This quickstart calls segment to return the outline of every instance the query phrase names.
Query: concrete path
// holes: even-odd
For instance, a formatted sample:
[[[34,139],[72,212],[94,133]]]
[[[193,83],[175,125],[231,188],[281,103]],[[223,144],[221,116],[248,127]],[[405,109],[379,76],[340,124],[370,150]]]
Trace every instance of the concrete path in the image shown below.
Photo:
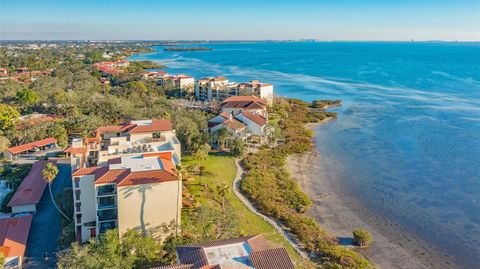
[[[27,249],[25,257],[24,268],[55,268],[56,262],[56,256],[58,241],[61,231],[60,214],[54,206],[51,200],[48,185],[37,207],[37,211],[34,215],[27,243]],[[69,164],[58,162],[59,173],[52,186],[52,191],[55,196],[66,188],[71,188],[71,169]],[[45,259],[45,254],[47,253],[48,259]]]
[[[239,159],[235,159],[235,163],[237,168],[236,176],[233,182],[233,189],[234,193],[241,202],[252,212],[259,216],[264,220],[273,226],[290,244],[295,250],[298,254],[307,259],[308,259],[307,253],[302,250],[298,242],[294,236],[290,233],[281,227],[281,226],[278,222],[262,213],[254,207],[253,203],[250,202],[247,197],[242,194],[240,190],[241,189],[240,185],[245,175],[245,171],[241,165]]]

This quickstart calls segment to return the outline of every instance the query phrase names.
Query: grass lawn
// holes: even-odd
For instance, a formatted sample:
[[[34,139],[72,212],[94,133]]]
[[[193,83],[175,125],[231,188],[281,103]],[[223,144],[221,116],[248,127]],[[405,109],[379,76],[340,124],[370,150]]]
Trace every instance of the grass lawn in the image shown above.
[[[211,187],[218,185],[222,185],[224,182],[228,183],[231,189],[236,173],[236,167],[233,158],[228,156],[219,156],[209,155],[208,159],[203,161],[195,161],[189,156],[182,157],[182,166],[186,167],[194,165],[199,165],[204,166],[207,175],[202,176],[194,175],[184,184],[188,186],[188,190],[190,194],[194,194],[196,198],[201,204],[212,203],[212,199],[208,198],[205,190],[206,189],[197,183],[206,184]],[[228,207],[232,209],[237,217],[238,222],[238,231],[243,235],[249,235],[262,234],[275,245],[285,247],[296,264],[298,268],[314,268],[313,264],[299,256],[283,236],[276,231],[273,227],[258,216],[248,210],[232,191],[227,194]],[[188,214],[183,214],[183,218],[188,218]],[[187,219],[181,221],[189,221]]]

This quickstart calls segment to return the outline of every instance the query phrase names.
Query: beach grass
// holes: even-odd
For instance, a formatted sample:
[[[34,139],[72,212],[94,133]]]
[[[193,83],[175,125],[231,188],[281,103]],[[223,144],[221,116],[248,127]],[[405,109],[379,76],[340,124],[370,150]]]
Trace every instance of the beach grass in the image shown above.
[[[199,183],[207,185],[211,187],[227,183],[231,189],[236,173],[236,168],[233,157],[225,156],[209,155],[207,159],[201,161],[195,160],[190,156],[182,157],[182,165],[187,167],[189,166],[200,165],[205,167],[205,176],[194,175],[186,182],[189,192],[195,195],[196,199],[202,204],[209,204],[213,202],[204,193],[204,189]],[[226,200],[228,201],[229,209],[233,210],[238,222],[237,227],[239,233],[243,235],[248,235],[263,234],[274,246],[282,246],[286,248],[290,256],[298,268],[314,268],[313,263],[301,257],[293,248],[284,237],[280,234],[268,223],[260,217],[249,210],[235,195],[232,190],[226,196]]]

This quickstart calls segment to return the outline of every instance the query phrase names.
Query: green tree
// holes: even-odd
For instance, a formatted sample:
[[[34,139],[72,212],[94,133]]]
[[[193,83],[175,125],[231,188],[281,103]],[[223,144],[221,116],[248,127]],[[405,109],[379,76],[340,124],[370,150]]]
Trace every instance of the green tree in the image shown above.
[[[224,149],[226,144],[226,141],[227,139],[230,135],[227,129],[226,128],[222,128],[218,130],[214,133],[214,135],[215,137],[220,149]]]
[[[17,126],[20,115],[20,113],[12,106],[5,104],[0,104],[0,129],[6,131],[4,130],[9,130],[13,129]]]
[[[239,157],[243,155],[244,151],[244,144],[242,140],[238,139],[236,141],[235,139],[230,147],[231,149],[231,155],[235,157]]]
[[[107,231],[99,236],[98,240],[93,240],[88,243],[90,244],[80,245],[75,241],[67,251],[61,252],[58,256],[58,260],[57,265],[59,269],[85,269],[104,268],[113,269],[124,268],[128,269],[133,268],[149,268],[165,262],[162,259],[162,245],[152,237],[146,236],[136,230],[129,230],[123,235],[121,241],[118,235],[118,230],[114,229]]]
[[[47,129],[47,133],[49,137],[53,137],[58,140],[58,144],[62,147],[66,147],[68,144],[68,135],[66,130],[64,126],[61,124],[57,122],[56,122]]]
[[[208,154],[211,149],[209,145],[205,143],[198,148],[194,154],[194,159],[197,160],[202,161],[200,160],[205,160],[208,158]]]
[[[51,200],[54,205],[59,212],[60,213],[69,221],[71,221],[71,220],[59,207],[55,201],[51,188],[51,185],[55,179],[58,174],[59,171],[57,166],[51,163],[47,163],[45,168],[43,169],[42,174],[44,180],[48,183],[50,194]]]
[[[372,239],[372,235],[367,231],[362,229],[357,229],[353,231],[353,235],[355,243],[359,246],[361,247],[366,246],[370,243]]]
[[[37,103],[38,99],[38,95],[33,90],[29,89],[23,89],[16,93],[16,100],[19,105],[24,108],[27,108]]]
[[[4,136],[0,136],[0,153],[2,153],[9,148],[11,144],[9,140],[9,139]]]
[[[5,258],[6,257],[2,254],[4,253],[0,253],[0,268],[4,268]]]
[[[222,182],[222,184],[218,186],[216,186],[216,190],[218,195],[220,196],[221,202],[222,212],[225,213],[225,203],[227,194],[230,192],[230,187],[228,183],[224,182]]]

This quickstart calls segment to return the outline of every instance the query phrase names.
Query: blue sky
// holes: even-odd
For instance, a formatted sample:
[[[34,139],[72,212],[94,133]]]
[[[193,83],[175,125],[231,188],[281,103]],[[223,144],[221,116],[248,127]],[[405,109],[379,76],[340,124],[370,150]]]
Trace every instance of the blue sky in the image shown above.
[[[256,1],[250,0],[223,1],[215,0],[148,1],[144,0],[129,1],[121,0],[0,0],[0,39],[146,39],[261,39],[284,39],[313,38],[326,40],[480,40],[480,0],[293,0],[289,1],[277,0]]]

